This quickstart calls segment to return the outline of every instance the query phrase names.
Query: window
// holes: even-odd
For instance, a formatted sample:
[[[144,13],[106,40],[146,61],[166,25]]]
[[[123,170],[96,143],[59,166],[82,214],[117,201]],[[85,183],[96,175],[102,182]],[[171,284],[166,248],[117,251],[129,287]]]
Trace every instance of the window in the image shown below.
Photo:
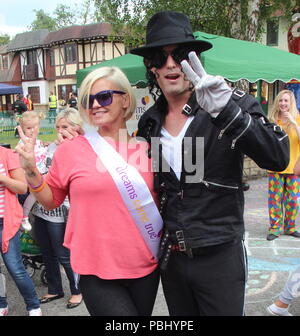
[[[279,19],[277,18],[270,20],[267,21],[267,45],[270,46],[278,46],[278,39],[279,23]]]
[[[55,54],[53,49],[51,49],[49,53],[50,55],[50,66],[55,66]]]
[[[34,104],[37,103],[39,104],[40,102],[40,88],[38,87],[28,87],[28,94],[32,95],[31,96],[32,101]]]
[[[27,65],[32,64],[37,64],[37,57],[36,50],[30,50],[28,51],[27,52]]]
[[[76,45],[74,44],[69,44],[64,46],[65,59],[65,63],[75,63],[77,59],[76,50]]]
[[[3,70],[8,69],[8,55],[0,55],[0,70]]]
[[[75,84],[71,84],[67,85],[58,85],[58,99],[63,100],[66,102],[68,101],[71,92],[77,93],[77,88]]]

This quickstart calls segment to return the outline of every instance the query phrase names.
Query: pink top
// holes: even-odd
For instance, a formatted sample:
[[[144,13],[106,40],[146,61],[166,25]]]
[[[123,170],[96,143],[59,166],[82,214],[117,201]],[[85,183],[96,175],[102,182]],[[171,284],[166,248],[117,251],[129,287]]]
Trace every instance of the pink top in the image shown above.
[[[7,252],[9,244],[9,240],[14,237],[18,230],[19,230],[23,214],[23,211],[15,193],[11,192],[8,188],[4,188],[4,203],[5,201],[4,210],[3,229],[2,236],[2,249],[3,253]],[[6,174],[9,175],[9,171],[14,170],[20,168],[20,164],[18,155],[12,152],[12,150],[0,146],[0,163],[3,164]]]
[[[70,211],[65,234],[64,245],[71,251],[71,263],[73,271],[79,274],[92,274],[104,279],[138,278],[148,275],[156,268],[157,264],[124,204],[121,196],[111,176],[105,169],[87,140],[81,135],[70,141],[66,140],[56,151],[46,180],[51,188],[56,206],[60,205],[68,194],[70,198]],[[151,162],[146,155],[147,143],[139,143],[134,149],[128,148],[127,159],[124,143],[119,150],[124,159],[138,169],[146,182],[153,196],[153,174],[151,170]],[[142,157],[141,163],[137,158]]]

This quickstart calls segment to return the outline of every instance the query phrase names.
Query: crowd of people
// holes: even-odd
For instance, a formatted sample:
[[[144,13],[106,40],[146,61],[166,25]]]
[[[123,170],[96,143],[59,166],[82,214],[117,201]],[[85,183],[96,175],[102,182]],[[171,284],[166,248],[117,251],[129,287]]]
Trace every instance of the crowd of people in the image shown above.
[[[29,188],[30,205],[16,207],[15,216],[2,213],[2,255],[10,273],[10,253],[20,261],[20,251],[17,247],[18,230],[22,221],[26,228],[29,208],[33,214],[37,237],[45,262],[49,293],[38,300],[30,278],[26,277],[24,266],[19,261],[18,266],[24,280],[23,286],[16,283],[25,300],[29,314],[41,315],[40,305],[64,297],[59,265],[64,266],[69,282],[71,295],[66,308],[76,308],[83,300],[91,316],[151,316],[160,279],[170,316],[244,316],[247,275],[246,249],[244,243],[244,219],[243,162],[245,154],[269,173],[269,203],[270,227],[267,238],[270,242],[283,233],[299,239],[295,224],[298,207],[300,163],[296,163],[299,156],[300,123],[292,91],[285,90],[279,93],[269,118],[264,115],[261,106],[253,96],[237,89],[232,90],[222,77],[207,74],[198,57],[200,53],[212,47],[211,43],[195,39],[188,17],[181,13],[170,11],[155,13],[147,23],[146,44],[130,52],[143,57],[150,89],[156,103],[141,116],[135,137],[127,133],[126,123],[135,110],[136,102],[130,83],[122,71],[115,67],[102,67],[88,74],[81,85],[79,97],[71,95],[67,108],[56,116],[57,142],[46,147],[41,155],[38,136],[39,118],[32,111],[24,112],[18,126],[20,141],[16,148],[19,158],[9,150],[2,150],[3,172],[0,176],[5,196],[5,209],[17,204],[15,193],[24,194]],[[288,315],[288,306],[293,298],[288,282],[280,298],[267,308],[274,315]],[[5,294],[0,285],[0,315],[7,315],[8,309]],[[51,110],[57,109],[57,97],[52,93],[49,101]],[[82,127],[83,121],[91,126],[87,132]],[[45,163],[45,169],[40,167],[40,157]]]

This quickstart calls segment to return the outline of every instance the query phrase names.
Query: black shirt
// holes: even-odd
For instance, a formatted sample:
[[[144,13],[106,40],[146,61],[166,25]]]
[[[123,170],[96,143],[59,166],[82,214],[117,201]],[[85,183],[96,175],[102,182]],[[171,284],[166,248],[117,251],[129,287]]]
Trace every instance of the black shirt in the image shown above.
[[[13,104],[13,109],[15,113],[21,114],[26,111],[27,111],[27,107],[25,103],[21,100],[16,100]]]
[[[73,97],[69,99],[68,102],[69,106],[75,108],[77,108],[77,99]]]

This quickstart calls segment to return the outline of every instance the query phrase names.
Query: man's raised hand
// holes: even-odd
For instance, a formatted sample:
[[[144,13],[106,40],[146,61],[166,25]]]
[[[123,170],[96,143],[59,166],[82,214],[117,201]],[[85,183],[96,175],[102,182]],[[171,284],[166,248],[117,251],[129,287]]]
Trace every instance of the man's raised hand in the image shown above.
[[[181,62],[182,69],[186,76],[189,81],[193,83],[195,90],[198,104],[205,110],[214,116],[214,114],[221,112],[228,102],[231,96],[232,92],[230,88],[226,83],[223,77],[219,76],[214,76],[207,74],[195,52],[189,52],[189,58],[190,64],[185,60]]]

